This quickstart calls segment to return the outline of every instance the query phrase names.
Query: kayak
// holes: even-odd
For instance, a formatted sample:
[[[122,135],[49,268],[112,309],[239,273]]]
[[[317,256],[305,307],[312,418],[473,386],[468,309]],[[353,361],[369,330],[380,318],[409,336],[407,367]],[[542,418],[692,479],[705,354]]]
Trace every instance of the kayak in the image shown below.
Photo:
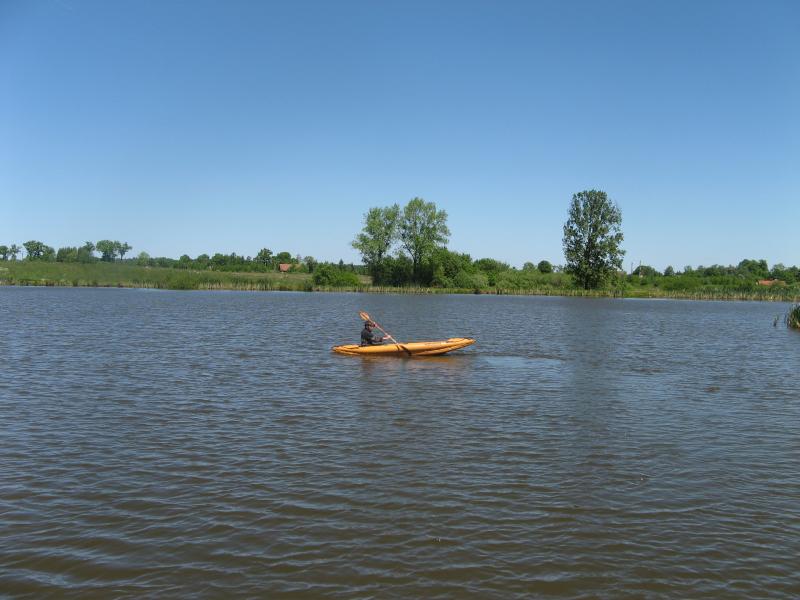
[[[476,340],[469,338],[451,338],[447,340],[423,342],[391,343],[363,346],[353,344],[347,345],[334,346],[332,350],[337,353],[351,355],[382,356],[430,356],[439,355],[474,344]]]

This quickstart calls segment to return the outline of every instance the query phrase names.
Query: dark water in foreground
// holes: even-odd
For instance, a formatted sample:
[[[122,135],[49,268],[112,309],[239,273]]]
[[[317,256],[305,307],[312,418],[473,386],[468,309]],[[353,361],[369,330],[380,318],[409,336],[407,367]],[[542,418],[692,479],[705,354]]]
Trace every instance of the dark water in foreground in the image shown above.
[[[0,596],[104,598],[108,597],[487,598],[797,598],[800,594],[800,335],[771,323],[788,306],[774,304],[527,297],[414,296],[9,288],[0,289]],[[358,339],[358,309],[367,310],[401,340],[475,336],[478,345],[452,356],[426,359],[369,359],[332,355],[330,345]]]

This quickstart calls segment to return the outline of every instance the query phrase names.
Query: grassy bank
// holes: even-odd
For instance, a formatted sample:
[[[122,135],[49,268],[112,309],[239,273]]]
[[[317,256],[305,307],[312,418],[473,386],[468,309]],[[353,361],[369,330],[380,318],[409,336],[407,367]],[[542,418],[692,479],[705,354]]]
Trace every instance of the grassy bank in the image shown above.
[[[717,300],[798,301],[800,290],[793,286],[746,289],[716,285],[708,285],[690,290],[670,290],[649,286],[643,287],[627,285],[618,289],[584,290],[573,287],[565,274],[542,275],[532,287],[518,287],[488,286],[476,288],[394,287],[372,286],[368,277],[359,276],[360,284],[337,288],[315,285],[311,274],[287,273],[231,272],[138,266],[129,264],[100,262],[88,264],[33,261],[3,261],[0,265],[0,284],[28,286],[109,287],[148,288],[178,290],[312,291],[339,291],[414,294],[441,294],[446,293],[469,294],[575,296],[598,297],[659,298]]]
[[[35,261],[7,261],[0,266],[0,283],[11,285],[86,287],[125,287],[182,290],[200,290],[205,289],[310,291],[314,288],[309,274],[254,273],[236,273],[209,271],[195,271],[179,269],[135,266],[126,264],[101,262],[88,264],[72,263],[58,263]]]

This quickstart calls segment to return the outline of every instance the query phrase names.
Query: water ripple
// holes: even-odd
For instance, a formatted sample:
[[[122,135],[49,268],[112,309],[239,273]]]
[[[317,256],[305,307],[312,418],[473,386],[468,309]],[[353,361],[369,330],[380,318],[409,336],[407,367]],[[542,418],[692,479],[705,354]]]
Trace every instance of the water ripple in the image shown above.
[[[144,292],[136,290],[0,288],[0,350],[7,359],[0,375],[0,594],[16,597],[74,597],[523,598],[545,596],[564,598],[797,598],[796,556],[800,555],[800,395],[795,381],[800,352],[797,336],[770,326],[774,304],[463,296],[434,297],[313,294]],[[382,316],[381,323],[406,340],[474,336],[479,344],[457,355],[422,360],[370,359],[332,355],[329,346],[358,337],[358,309]]]

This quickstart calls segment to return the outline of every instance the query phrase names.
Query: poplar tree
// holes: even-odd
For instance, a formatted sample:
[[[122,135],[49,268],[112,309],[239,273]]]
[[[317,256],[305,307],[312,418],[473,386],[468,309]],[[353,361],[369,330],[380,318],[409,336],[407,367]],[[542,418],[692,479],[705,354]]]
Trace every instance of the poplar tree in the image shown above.
[[[399,205],[395,204],[388,207],[372,207],[363,217],[363,226],[362,230],[351,243],[352,247],[360,252],[364,263],[372,276],[375,283],[379,283],[383,278],[384,261],[389,255],[391,248],[397,237],[398,226],[400,215]]]
[[[400,225],[400,241],[409,254],[413,264],[413,277],[415,282],[419,282],[420,268],[424,261],[432,256],[437,248],[444,247],[447,243],[450,233],[447,224],[447,213],[443,210],[438,210],[433,202],[427,202],[420,198],[415,197],[405,205]]]
[[[619,247],[624,238],[621,228],[622,218],[620,209],[616,204],[609,200],[605,192],[596,190],[586,190],[573,195],[569,211],[569,217],[564,226],[563,248],[566,261],[566,271],[573,276],[577,284],[587,290],[597,288],[605,284],[614,273],[622,268],[622,258],[626,252]]]

